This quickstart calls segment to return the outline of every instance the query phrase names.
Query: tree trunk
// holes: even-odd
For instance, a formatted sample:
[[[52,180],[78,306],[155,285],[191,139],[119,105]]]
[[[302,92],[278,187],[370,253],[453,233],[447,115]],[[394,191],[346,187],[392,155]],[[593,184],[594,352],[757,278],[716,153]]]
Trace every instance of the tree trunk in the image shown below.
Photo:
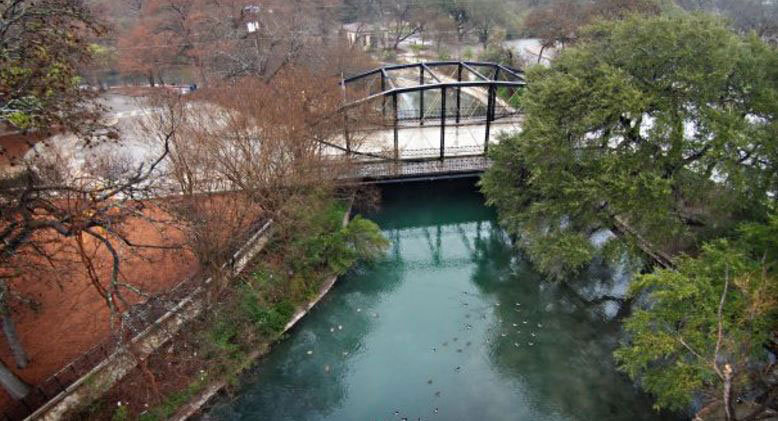
[[[14,400],[21,400],[28,394],[30,390],[28,385],[21,380],[0,361],[0,384],[9,394]]]
[[[206,73],[205,68],[202,64],[198,64],[198,66],[200,74],[202,86],[205,87],[208,85],[208,79]]]
[[[8,296],[9,294],[7,285],[4,281],[0,283],[0,322],[7,343],[11,351],[18,368],[25,368],[28,364],[29,360],[25,351],[22,343],[19,339],[8,303]]]
[[[463,23],[459,21],[457,23],[457,39],[460,44],[462,44],[464,40],[465,34],[465,32],[464,23]]]
[[[542,44],[541,47],[538,57],[537,63],[540,64],[543,57],[544,51],[546,47],[546,45],[544,44]]]
[[[29,359],[26,353],[23,345],[19,339],[12,317],[7,309],[2,316],[2,328],[6,341],[10,348],[17,366],[18,368],[23,369],[28,365]]]
[[[609,212],[608,214],[613,221],[613,225],[609,228],[617,235],[630,235],[635,239],[636,243],[641,250],[657,264],[664,269],[670,269],[674,268],[674,263],[671,257],[665,253],[659,250],[632,227],[616,215],[614,215]]]
[[[723,395],[724,405],[725,419],[728,421],[735,421],[735,412],[732,397],[732,369],[729,364],[725,364],[723,372],[724,378],[724,388]]]

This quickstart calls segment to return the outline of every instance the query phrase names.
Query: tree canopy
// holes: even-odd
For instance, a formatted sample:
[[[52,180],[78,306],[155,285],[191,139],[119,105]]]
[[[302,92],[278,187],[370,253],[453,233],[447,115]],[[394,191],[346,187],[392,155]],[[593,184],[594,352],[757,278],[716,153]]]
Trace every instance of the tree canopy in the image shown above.
[[[778,184],[777,170],[778,53],[755,37],[741,37],[730,31],[719,19],[701,14],[643,18],[635,16],[622,21],[600,22],[583,31],[580,44],[560,55],[550,68],[534,67],[528,71],[528,88],[523,98],[526,118],[522,133],[504,139],[493,151],[494,165],[481,182],[490,203],[496,205],[507,230],[518,236],[541,270],[560,277],[580,269],[597,255],[622,257],[624,251],[669,268],[675,253],[696,251],[705,240],[731,233],[740,220],[764,220]],[[590,239],[593,233],[609,229],[617,237],[600,248]]]
[[[528,87],[522,99],[526,117],[522,133],[504,138],[492,151],[493,165],[481,182],[489,202],[498,208],[501,221],[542,271],[558,280],[577,272],[599,257],[631,262],[644,272],[631,283],[632,298],[641,305],[625,323],[628,339],[615,354],[621,368],[657,397],[658,408],[687,409],[699,397],[707,414],[721,414],[728,420],[762,419],[769,415],[778,391],[772,373],[778,296],[775,272],[778,220],[775,215],[775,194],[778,187],[778,52],[753,35],[744,37],[731,31],[722,20],[706,15],[673,14],[650,17],[631,16],[619,21],[599,22],[582,30],[575,46],[564,51],[549,68],[537,66],[528,71]]]

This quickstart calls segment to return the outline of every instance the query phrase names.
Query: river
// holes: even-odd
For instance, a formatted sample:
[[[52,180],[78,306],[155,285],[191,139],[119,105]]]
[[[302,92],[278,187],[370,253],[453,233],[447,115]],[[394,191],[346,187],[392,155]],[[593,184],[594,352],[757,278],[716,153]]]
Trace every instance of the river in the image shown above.
[[[653,411],[651,398],[640,392],[625,376],[616,371],[611,355],[619,340],[619,304],[601,298],[603,294],[621,294],[625,289],[625,277],[598,269],[567,283],[546,282],[515,250],[470,181],[459,181],[400,185],[384,188],[381,210],[368,215],[381,226],[392,245],[382,262],[361,266],[342,278],[330,293],[272,352],[242,377],[235,395],[220,397],[201,418],[217,420],[511,420],[675,420],[679,417]]]

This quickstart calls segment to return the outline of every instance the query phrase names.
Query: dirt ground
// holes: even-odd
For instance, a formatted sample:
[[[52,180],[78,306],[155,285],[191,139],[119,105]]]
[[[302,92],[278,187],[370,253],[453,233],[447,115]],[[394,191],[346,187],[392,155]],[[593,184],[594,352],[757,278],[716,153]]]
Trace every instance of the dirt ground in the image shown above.
[[[25,135],[17,133],[0,133],[0,168],[8,166],[12,161],[20,159],[27,151],[45,136],[38,134],[29,134]]]
[[[47,268],[42,268],[11,282],[11,289],[35,305],[14,302],[13,315],[19,336],[31,360],[26,368],[18,369],[14,363],[9,347],[0,334],[0,360],[24,381],[33,386],[37,386],[88,351],[111,337],[110,313],[103,298],[92,283],[84,266],[80,262],[75,240],[67,240],[60,244],[63,259]],[[240,199],[210,196],[203,199],[206,205],[198,210],[201,220],[206,220],[211,231],[202,236],[201,244],[187,244],[187,233],[171,221],[171,215],[158,207],[150,206],[146,208],[146,218],[166,221],[161,223],[139,218],[130,220],[122,228],[134,243],[159,246],[186,246],[173,249],[133,249],[121,244],[114,244],[122,256],[121,275],[123,281],[139,288],[150,295],[160,294],[201,273],[202,269],[194,251],[207,255],[211,251],[240,240],[239,234],[244,234],[249,225],[258,219],[260,213]],[[41,135],[27,135],[4,133],[0,130],[0,171],[13,170],[10,164],[22,156],[45,137]],[[110,254],[94,241],[87,246],[95,257],[97,276],[104,282],[108,279],[111,268]],[[10,396],[0,387],[0,414],[15,405]],[[131,304],[142,302],[144,298],[125,290],[125,294]],[[138,96],[146,93],[142,88],[119,94]]]
[[[38,384],[108,337],[110,333],[109,312],[105,302],[95,288],[82,265],[63,263],[45,273],[30,274],[29,278],[15,282],[14,289],[37,302],[36,308],[21,304],[15,306],[15,319],[19,335],[30,357],[30,363],[26,369],[16,369],[9,349],[3,340],[0,346],[0,359],[24,381],[32,385]],[[197,274],[199,267],[196,257],[187,248],[167,249],[131,249],[119,246],[119,252],[123,257],[121,277],[127,282],[150,294],[158,294]],[[138,218],[127,222],[126,230],[130,233],[131,241],[150,245],[175,246],[185,244],[185,233],[173,225],[154,223]],[[105,249],[93,243],[86,245],[95,256],[96,270],[102,280],[106,279],[111,267],[109,256]],[[146,212],[149,217],[164,220],[168,216],[159,208],[149,207]],[[61,249],[64,257],[70,252],[75,261],[75,240]],[[4,390],[0,395],[0,410],[7,408],[11,400]],[[134,304],[143,299],[128,291],[124,291],[129,301]]]
[[[137,287],[151,296],[165,292],[189,279],[202,276],[201,258],[203,254],[210,256],[220,249],[227,249],[241,245],[251,226],[260,219],[261,211],[240,195],[210,195],[197,198],[196,206],[185,207],[169,198],[154,203],[146,202],[143,218],[132,218],[116,229],[126,232],[131,243],[167,247],[172,248],[131,248],[117,241],[112,241],[122,258],[120,280]],[[35,301],[37,306],[17,303],[14,307],[14,318],[20,338],[30,357],[30,363],[26,369],[17,369],[5,340],[0,338],[0,359],[26,383],[36,386],[88,351],[111,337],[110,314],[106,303],[91,282],[85,267],[81,262],[74,240],[58,241],[58,257],[55,267],[43,268],[12,282],[12,289]],[[94,241],[84,244],[93,261],[101,283],[105,284],[112,268],[111,256],[102,245]],[[196,219],[208,228],[198,227],[202,241],[191,242],[191,227],[183,227],[169,210],[175,207],[179,211],[195,212]],[[0,394],[0,413],[15,406],[9,395],[4,390]],[[132,305],[146,299],[124,289],[125,296]]]

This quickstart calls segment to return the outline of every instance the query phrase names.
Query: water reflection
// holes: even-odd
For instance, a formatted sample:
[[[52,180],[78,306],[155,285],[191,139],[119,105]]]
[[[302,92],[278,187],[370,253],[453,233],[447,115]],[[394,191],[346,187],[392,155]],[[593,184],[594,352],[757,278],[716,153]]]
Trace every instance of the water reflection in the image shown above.
[[[498,420],[508,419],[545,420],[644,420],[673,419],[669,415],[652,412],[651,401],[614,370],[611,354],[618,338],[619,324],[603,305],[617,305],[623,282],[598,268],[567,284],[544,282],[516,252],[470,184],[424,185],[385,192],[384,208],[372,217],[379,222],[394,245],[384,260],[371,267],[361,267],[343,278],[326,300],[245,378],[235,398],[220,401],[206,417],[210,419],[339,420],[395,419]]]

